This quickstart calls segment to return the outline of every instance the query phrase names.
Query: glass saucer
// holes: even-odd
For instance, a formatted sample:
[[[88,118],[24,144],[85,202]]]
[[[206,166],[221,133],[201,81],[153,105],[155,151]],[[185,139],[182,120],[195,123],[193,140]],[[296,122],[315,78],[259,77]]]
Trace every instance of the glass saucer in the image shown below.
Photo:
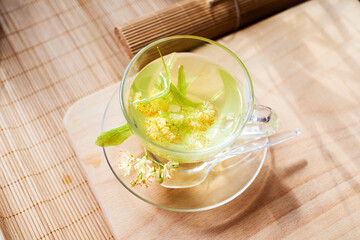
[[[256,178],[264,162],[267,153],[267,149],[260,150],[252,153],[231,158],[215,166],[210,172],[207,178],[200,184],[196,186],[187,188],[167,188],[160,185],[154,181],[151,186],[147,188],[143,186],[130,187],[130,181],[137,177],[133,175],[124,177],[123,173],[118,167],[120,159],[120,151],[128,150],[135,156],[139,157],[144,155],[144,151],[143,147],[135,137],[131,137],[118,146],[103,148],[105,157],[111,170],[122,185],[135,196],[148,203],[161,208],[174,211],[185,212],[194,212],[212,209],[222,205],[232,200],[244,192]],[[110,129],[118,126],[126,121],[121,110],[118,95],[120,91],[116,90],[110,99],[104,113],[102,124],[102,131],[106,131]],[[245,141],[250,141],[250,138]]]

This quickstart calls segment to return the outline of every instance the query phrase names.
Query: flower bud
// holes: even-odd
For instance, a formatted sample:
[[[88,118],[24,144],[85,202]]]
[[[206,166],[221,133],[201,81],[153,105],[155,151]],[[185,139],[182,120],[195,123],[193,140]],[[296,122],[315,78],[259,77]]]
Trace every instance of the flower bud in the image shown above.
[[[157,180],[157,181],[160,185],[163,181],[163,177],[158,177]]]

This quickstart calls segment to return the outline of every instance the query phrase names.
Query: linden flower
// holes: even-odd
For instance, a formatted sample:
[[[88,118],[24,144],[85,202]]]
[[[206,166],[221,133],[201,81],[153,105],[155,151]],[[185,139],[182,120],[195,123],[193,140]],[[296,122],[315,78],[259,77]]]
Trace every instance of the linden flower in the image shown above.
[[[146,185],[144,186],[149,187],[151,185],[153,176],[151,173],[146,173],[142,178],[140,181],[140,185]]]
[[[162,173],[164,178],[166,179],[170,179],[171,177],[171,173],[176,170],[174,169],[173,165],[176,163],[169,161],[168,163],[164,164],[162,171],[161,169],[161,173]]]
[[[156,179],[158,174],[157,171],[157,170],[155,167],[153,170],[147,173],[146,172],[146,177],[150,179]]]
[[[157,117],[147,117],[145,121],[145,127],[147,135],[151,140],[155,141],[159,140],[162,136],[158,127],[157,121]]]
[[[138,103],[134,104],[136,110],[137,110],[144,115],[148,117],[155,116],[153,115],[157,114],[160,109],[161,108],[157,108],[159,107],[155,105],[151,105],[142,103]]]
[[[136,101],[142,100],[143,98],[142,93],[140,92],[136,92],[134,95],[133,100],[135,103],[134,104],[135,109],[137,110],[144,115],[149,117],[154,115],[158,113],[162,108],[166,108],[163,103],[159,100],[155,100],[149,103],[136,103]]]
[[[131,165],[133,164],[135,160],[134,156],[127,151],[125,152],[121,152],[120,155],[122,159],[122,160],[119,164],[119,168],[123,170],[124,172],[124,176],[130,175],[130,174],[132,171],[133,166]]]
[[[188,126],[192,129],[198,131],[206,131],[210,125],[211,126],[214,123],[216,112],[214,104],[208,101],[209,102],[204,102],[201,107],[195,110],[188,115],[186,119],[187,121]]]
[[[133,188],[134,187],[138,185],[140,186],[145,185],[147,187],[149,187],[151,184],[152,183],[152,179],[147,176],[148,175],[143,176],[142,172],[140,172],[139,176],[134,180],[131,181],[130,184]]]
[[[141,92],[139,91],[135,93],[133,97],[134,101],[137,101],[142,100],[143,97]]]
[[[130,164],[126,162],[121,162],[119,165],[119,169],[122,169],[124,172],[124,176],[130,175],[131,171],[132,173],[133,168],[134,167]]]
[[[205,131],[207,130],[207,126],[200,121],[202,112],[195,111],[187,116],[186,121],[187,119],[187,124],[192,130],[201,131]]]
[[[186,137],[185,141],[187,144],[186,148],[189,150],[195,150],[203,148],[206,145],[210,142],[209,138],[202,132],[194,132],[194,133],[190,135],[190,134]]]
[[[141,158],[135,158],[128,152],[122,152],[121,154],[123,157],[119,164],[119,168],[125,172],[124,175],[129,175],[133,170],[138,170],[138,174],[136,178],[130,181],[130,185],[133,187],[138,186],[144,186],[149,187],[155,179],[160,184],[166,179],[171,178],[171,174],[174,170],[179,164],[175,162],[169,162],[165,164],[156,161],[150,158],[145,148],[145,156]]]
[[[134,162],[135,160],[134,156],[128,151],[121,151],[120,153],[120,157],[129,162],[130,163]]]
[[[147,158],[147,156],[145,156],[140,159],[138,159],[137,163],[135,165],[135,169],[137,169],[141,171],[139,172],[144,172],[146,173],[151,171],[152,170],[151,163],[152,165],[152,161]]]
[[[177,133],[173,131],[173,128],[167,120],[166,118],[159,117],[155,120],[157,120],[157,124],[160,131],[162,135],[165,139],[171,143],[177,143],[180,139],[180,138]]]
[[[130,183],[131,186],[134,187],[137,185],[137,181],[135,180],[131,180]]]
[[[212,125],[216,116],[216,112],[214,104],[208,101],[206,102],[204,102],[202,106],[202,113],[200,121],[209,125]]]

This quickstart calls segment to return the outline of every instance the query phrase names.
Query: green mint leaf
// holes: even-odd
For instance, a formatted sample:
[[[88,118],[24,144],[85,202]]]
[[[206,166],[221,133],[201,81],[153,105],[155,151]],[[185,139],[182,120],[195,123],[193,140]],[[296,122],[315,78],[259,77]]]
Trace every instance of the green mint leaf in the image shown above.
[[[222,80],[223,80],[224,86],[232,85],[234,84],[230,84],[237,81],[229,74],[229,73],[224,70],[220,69],[218,69],[219,74]]]
[[[103,147],[114,146],[119,145],[129,137],[132,135],[130,128],[127,123],[124,124],[120,126],[120,127],[109,130],[110,131],[102,132],[98,137],[95,143],[97,145],[101,147]]]

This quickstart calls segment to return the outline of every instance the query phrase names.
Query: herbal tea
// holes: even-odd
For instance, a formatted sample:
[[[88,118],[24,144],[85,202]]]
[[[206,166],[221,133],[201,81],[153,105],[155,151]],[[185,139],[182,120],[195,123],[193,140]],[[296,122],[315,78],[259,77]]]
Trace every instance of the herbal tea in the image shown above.
[[[164,57],[160,57],[149,64],[138,73],[131,88],[128,107],[130,119],[143,136],[159,144],[178,151],[194,151],[221,144],[236,129],[238,120],[243,113],[242,97],[240,89],[235,79],[223,68],[217,64],[199,55],[192,53],[174,53]]]
[[[130,182],[131,186],[142,185],[149,186],[155,179],[159,184],[174,176],[173,181],[164,183],[163,186],[171,188],[184,188],[196,186],[205,180],[212,168],[219,163],[231,158],[231,162],[226,163],[226,169],[249,164],[235,164],[248,156],[235,158],[235,156],[268,147],[270,145],[258,145],[268,141],[267,137],[257,142],[251,138],[258,137],[266,137],[275,133],[278,126],[278,115],[268,107],[254,104],[253,88],[249,74],[240,59],[226,47],[207,39],[194,36],[173,36],[152,43],[143,49],[131,60],[124,73],[120,87],[119,97],[121,110],[126,121],[117,127],[101,133],[95,143],[102,147],[116,146],[121,144],[133,134],[144,148],[144,156],[137,142],[132,140],[120,147],[120,158],[117,162],[117,168],[123,171],[124,175],[130,175],[134,178]],[[163,57],[159,48],[163,48],[170,52],[179,49],[184,48],[190,44],[198,47],[190,49],[200,54],[189,52],[175,52]],[[136,154],[134,155],[127,151],[126,147],[134,148]],[[245,138],[252,139],[248,144],[242,144]],[[157,47],[159,59],[153,54]],[[215,173],[226,176],[227,171]],[[113,170],[120,181],[124,184],[118,174]],[[257,172],[252,176],[252,180],[260,168],[257,166]],[[236,188],[237,193],[242,190]],[[261,168],[263,157],[260,161]]]

